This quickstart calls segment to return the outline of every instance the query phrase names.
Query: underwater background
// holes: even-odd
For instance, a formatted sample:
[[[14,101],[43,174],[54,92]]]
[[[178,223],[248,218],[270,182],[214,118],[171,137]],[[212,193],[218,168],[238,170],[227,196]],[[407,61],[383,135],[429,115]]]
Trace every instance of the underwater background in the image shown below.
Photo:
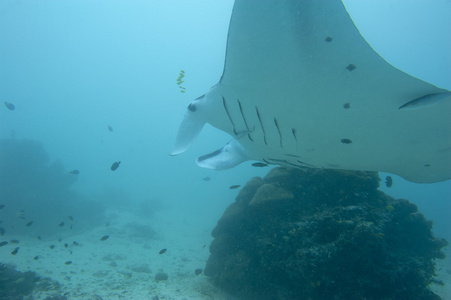
[[[1,0],[0,6],[0,185],[0,227],[4,229],[0,241],[18,240],[19,244],[10,243],[0,248],[0,263],[13,264],[20,271],[33,271],[61,282],[70,293],[70,297],[84,299],[96,295],[112,300],[122,293],[119,277],[141,283],[140,288],[128,286],[128,296],[138,300],[159,294],[162,299],[195,299],[213,297],[215,291],[201,292],[195,287],[204,284],[194,270],[205,267],[212,230],[226,208],[234,201],[240,189],[228,189],[233,185],[244,185],[253,176],[266,176],[269,168],[254,168],[249,161],[227,171],[218,172],[197,167],[195,159],[224,145],[231,137],[207,124],[198,139],[185,154],[174,157],[170,156],[178,128],[188,104],[218,82],[223,70],[227,33],[233,1],[227,0],[206,1],[192,0],[111,1]],[[451,2],[446,0],[386,1],[349,1],[344,2],[357,27],[373,48],[392,65],[414,76],[443,88],[451,89],[451,18]],[[435,235],[451,241],[451,181],[433,184],[414,184],[394,175],[380,173],[382,190],[395,198],[405,198],[416,204],[425,217],[433,221]],[[114,288],[108,284],[108,267],[121,269]],[[100,279],[77,285],[77,275],[89,273]],[[388,175],[393,177],[393,187],[387,188],[382,181]],[[154,278],[162,273],[169,274],[169,280]],[[110,165],[120,161],[119,167],[113,171]],[[5,106],[4,102],[13,103],[14,111]],[[21,248],[16,255],[10,253],[17,247]]]

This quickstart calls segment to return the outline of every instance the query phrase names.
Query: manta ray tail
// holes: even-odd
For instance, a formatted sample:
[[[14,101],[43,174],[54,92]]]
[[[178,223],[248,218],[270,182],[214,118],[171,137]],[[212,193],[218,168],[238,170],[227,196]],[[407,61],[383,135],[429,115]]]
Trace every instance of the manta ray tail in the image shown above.
[[[196,162],[198,166],[205,168],[218,170],[222,170],[232,168],[245,161],[249,159],[248,155],[246,151],[237,140],[233,139],[223,147],[209,154],[204,155],[198,158]]]
[[[206,121],[199,117],[199,115],[192,112],[193,111],[188,111],[185,115],[177,134],[174,150],[170,155],[173,156],[181,153],[187,150],[201,131]]]

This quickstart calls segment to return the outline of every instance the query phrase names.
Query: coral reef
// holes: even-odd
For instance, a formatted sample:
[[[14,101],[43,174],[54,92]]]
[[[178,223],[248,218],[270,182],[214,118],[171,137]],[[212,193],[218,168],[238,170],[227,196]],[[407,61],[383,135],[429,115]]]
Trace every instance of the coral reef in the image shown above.
[[[15,270],[14,267],[4,264],[0,264],[0,299],[7,299],[11,300],[18,299],[23,299],[23,297],[29,295],[33,290],[36,286],[36,283],[39,279],[34,272],[27,271],[23,273]]]
[[[444,258],[441,248],[448,244],[445,240],[436,238],[432,234],[432,223],[424,218],[415,205],[406,200],[396,200],[377,190],[380,180],[377,173],[311,169],[304,170],[279,167],[271,170],[265,178],[254,178],[241,190],[234,203],[228,207],[212,233],[214,239],[210,247],[210,256],[203,274],[212,278],[215,284],[243,299],[441,299],[427,288],[435,274],[435,258]]]

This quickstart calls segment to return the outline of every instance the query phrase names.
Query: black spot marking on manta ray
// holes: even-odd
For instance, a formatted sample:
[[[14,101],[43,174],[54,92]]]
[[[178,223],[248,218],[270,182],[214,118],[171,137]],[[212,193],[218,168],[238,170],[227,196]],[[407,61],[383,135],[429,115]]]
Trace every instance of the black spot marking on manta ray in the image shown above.
[[[194,112],[195,112],[197,108],[196,107],[193,103],[190,103],[187,108],[188,108],[189,111]]]
[[[344,138],[340,140],[342,141],[341,142],[345,144],[350,144],[353,142],[349,139]]]
[[[327,42],[331,42],[333,39],[333,38],[329,36],[325,38],[326,43]]]
[[[356,69],[356,66],[352,64],[350,64],[345,68],[349,71],[354,71],[352,70]]]
[[[344,104],[343,105],[344,110],[345,109],[349,109],[351,107],[350,103],[346,103]]]

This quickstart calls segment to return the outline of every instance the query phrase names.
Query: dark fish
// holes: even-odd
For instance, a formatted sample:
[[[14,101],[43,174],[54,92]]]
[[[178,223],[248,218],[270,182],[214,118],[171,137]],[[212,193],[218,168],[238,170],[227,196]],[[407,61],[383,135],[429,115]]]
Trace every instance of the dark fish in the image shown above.
[[[69,173],[74,175],[78,175],[80,173],[79,170],[75,170],[77,169],[70,171]]]
[[[67,261],[66,260],[65,265],[69,265],[72,264],[72,261]]]
[[[0,204],[0,209],[2,209],[6,206],[4,204]]]
[[[68,216],[68,219],[71,221],[73,221],[73,217],[72,216]]]
[[[68,246],[67,242],[66,244],[65,242],[64,247],[67,248]]]
[[[387,176],[385,180],[385,182],[386,186],[390,188],[392,186],[393,182],[392,178],[391,176]]]
[[[54,249],[56,247],[54,245],[50,245],[49,247],[50,249]]]
[[[40,240],[41,240],[41,236],[37,236],[37,239]]]
[[[2,241],[4,242],[0,242],[0,247],[7,245],[9,243],[6,241]]]
[[[14,244],[18,244],[19,242],[19,240],[13,239],[9,241],[11,242],[10,243]]]
[[[58,225],[61,227],[62,227],[66,224],[63,222],[62,222]]]
[[[40,257],[36,256],[32,259],[37,260],[38,260],[38,258]]]
[[[73,245],[76,246],[80,245],[77,243],[79,242],[74,241],[73,240]]]
[[[114,162],[111,167],[111,170],[114,171],[118,168],[121,162],[122,161],[117,161],[119,162]]]
[[[207,177],[209,176],[202,178],[202,180],[206,181],[210,181],[211,179],[211,177]]]
[[[168,249],[163,249],[159,251],[159,254],[164,254],[167,250]]]
[[[58,242],[61,242],[62,240],[62,238],[58,238]]]
[[[109,237],[110,236],[106,235],[104,236],[99,240],[103,241],[107,240]]]
[[[31,226],[33,223],[33,221],[31,221],[27,223],[26,226]]]
[[[72,223],[70,226],[70,229],[74,228],[73,227]]]
[[[240,185],[233,185],[228,188],[232,190],[235,189],[236,189],[240,187]]]
[[[0,236],[4,235],[6,231],[5,230],[4,228],[0,227]]]
[[[260,162],[255,162],[257,163],[252,163],[252,166],[257,167],[267,167],[268,165],[268,164]]]
[[[110,126],[108,126],[108,130],[111,132],[113,132],[113,128]]]
[[[16,247],[11,253],[11,255],[16,255],[18,252],[19,251],[19,247]]]
[[[196,276],[200,275],[202,273],[202,269],[196,269],[194,272]]]
[[[6,107],[10,110],[15,110],[15,106],[11,103],[9,103],[5,101],[4,103]]]

